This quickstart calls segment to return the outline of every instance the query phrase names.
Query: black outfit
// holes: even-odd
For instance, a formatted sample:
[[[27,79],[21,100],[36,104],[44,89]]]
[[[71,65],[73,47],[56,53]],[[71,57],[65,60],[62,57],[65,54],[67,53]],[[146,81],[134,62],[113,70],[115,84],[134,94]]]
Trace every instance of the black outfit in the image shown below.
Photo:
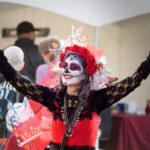
[[[91,124],[86,124],[87,121],[92,121],[93,119],[94,114],[100,115],[98,114],[103,110],[116,102],[131,92],[137,87],[138,87],[143,79],[146,79],[150,72],[150,55],[149,55],[146,61],[144,61],[134,74],[130,77],[128,77],[122,81],[118,82],[113,85],[101,90],[97,91],[93,91],[89,97],[89,102],[88,104],[83,110],[80,117],[79,122],[82,122],[87,125],[84,128],[81,123],[80,124],[78,123],[75,129],[78,128],[79,132],[76,132],[76,134],[80,134],[77,138],[78,138],[78,142],[85,143],[83,142],[87,143],[86,145],[82,146],[81,146],[77,144],[70,146],[70,145],[66,145],[65,150],[93,150],[95,145],[89,144],[92,139],[93,141],[93,138],[89,139],[90,138],[86,139],[91,133],[92,129],[91,127],[90,129]],[[23,78],[19,76],[11,66],[7,63],[7,59],[3,56],[3,52],[0,51],[0,70],[4,75],[5,77],[17,90],[21,92],[28,97],[46,106],[50,111],[54,112],[54,121],[58,122],[58,119],[61,123],[63,119],[62,119],[60,107],[63,105],[63,101],[65,93],[60,93],[60,98],[56,97],[56,94],[54,90],[47,87],[45,87],[38,85]],[[64,133],[61,133],[63,129],[59,129],[59,126],[56,125],[54,132],[53,144],[55,145],[56,149],[60,146],[61,143],[56,141],[62,136],[63,138]],[[75,138],[75,133],[74,136],[69,139],[67,144],[69,143],[69,140],[73,140],[77,143],[76,139]],[[72,108],[68,108],[68,114],[74,109]],[[83,135],[82,136],[83,131],[84,130],[89,134]],[[89,136],[92,137],[96,138],[95,134],[91,135]],[[71,100],[72,99],[77,99],[77,97],[72,96]],[[92,123],[92,127],[94,126],[94,123]],[[56,134],[55,130],[58,130]],[[82,126],[82,129],[79,127]]]
[[[22,39],[18,39],[15,43],[15,45],[19,47],[23,50],[24,54],[24,57],[25,65],[22,71],[21,70],[21,74],[26,76],[33,81],[35,81],[35,75],[36,69],[40,64],[44,64],[45,63],[42,56],[40,54],[38,48],[33,42],[33,41],[27,38],[20,38]]]

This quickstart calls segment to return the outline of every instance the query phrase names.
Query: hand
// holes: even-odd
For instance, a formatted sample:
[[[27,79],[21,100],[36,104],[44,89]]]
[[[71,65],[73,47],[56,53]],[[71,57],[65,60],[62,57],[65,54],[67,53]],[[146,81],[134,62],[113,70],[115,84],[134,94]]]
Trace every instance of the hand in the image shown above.
[[[111,85],[112,83],[117,81],[118,79],[118,77],[111,77],[109,76],[107,77],[108,81],[108,85]]]
[[[142,62],[140,66],[138,67],[137,71],[141,76],[142,77],[144,78],[142,79],[146,79],[150,73],[150,51],[149,54],[146,60]]]
[[[98,65],[97,63],[97,69],[100,75],[102,75],[102,69],[104,66],[104,64],[103,63],[99,63]]]

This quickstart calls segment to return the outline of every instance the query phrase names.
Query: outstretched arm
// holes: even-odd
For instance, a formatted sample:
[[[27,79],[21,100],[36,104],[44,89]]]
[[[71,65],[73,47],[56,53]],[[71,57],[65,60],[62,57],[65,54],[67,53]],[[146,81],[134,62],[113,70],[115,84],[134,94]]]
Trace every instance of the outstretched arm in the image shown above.
[[[116,84],[110,86],[106,89],[99,91],[95,92],[96,100],[97,98],[96,102],[97,100],[98,102],[98,97],[100,97],[100,94],[103,98],[103,99],[100,103],[99,101],[97,107],[99,107],[99,111],[100,111],[105,108],[113,104],[118,101],[122,98],[129,94],[131,92],[140,85],[140,84],[142,80],[147,78],[150,73],[150,53],[149,55],[145,61],[139,66],[137,70],[131,77],[127,77],[127,78],[121,81],[116,83]]]
[[[52,97],[53,95],[51,89],[35,84],[35,83],[28,80],[22,77],[18,74],[17,73],[11,66],[8,62],[6,56],[5,58],[4,54],[2,50],[0,50],[0,71],[9,82],[20,92],[29,98],[41,103],[44,105],[45,105],[49,106],[50,104],[52,101]],[[50,103],[50,99],[51,101]]]
[[[147,78],[150,73],[150,53],[146,60],[142,63],[141,64],[138,68],[136,72],[130,77],[128,77],[125,79],[109,87],[106,94],[107,98],[107,100],[108,104],[112,104],[124,97],[134,90],[135,88],[139,86],[142,80]]]

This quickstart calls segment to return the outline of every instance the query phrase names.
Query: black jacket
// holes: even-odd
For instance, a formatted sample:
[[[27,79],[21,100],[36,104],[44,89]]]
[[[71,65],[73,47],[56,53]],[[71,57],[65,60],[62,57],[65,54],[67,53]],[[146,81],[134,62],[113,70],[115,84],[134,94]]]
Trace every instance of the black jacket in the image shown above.
[[[24,38],[17,40],[15,43],[15,45],[19,47],[23,50],[24,54],[24,57],[25,65],[22,71],[21,70],[21,74],[26,76],[33,81],[35,81],[35,75],[36,69],[40,64],[44,64],[45,63],[42,56],[40,54],[38,48],[33,42],[32,40],[25,38]]]

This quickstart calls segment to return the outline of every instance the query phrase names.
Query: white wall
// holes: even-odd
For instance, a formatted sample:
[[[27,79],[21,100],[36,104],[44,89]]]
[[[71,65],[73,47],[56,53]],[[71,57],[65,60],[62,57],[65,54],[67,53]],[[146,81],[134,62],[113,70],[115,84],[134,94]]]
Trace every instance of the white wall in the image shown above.
[[[150,14],[146,14],[148,15],[144,15],[125,20],[120,22],[105,26],[100,28],[100,46],[105,50],[105,54],[108,58],[108,64],[112,69],[112,75],[116,76],[119,75],[119,80],[121,80],[133,74],[142,61],[145,60],[150,51]],[[138,102],[138,109],[144,109],[146,104],[146,100],[150,98],[150,78],[149,76],[147,80],[142,82],[141,86],[136,89],[133,93],[129,94],[130,95],[126,97],[121,101],[127,102],[131,100],[134,100]]]
[[[94,43],[94,27],[92,27],[88,25],[69,18],[58,15],[57,14],[42,10],[41,9],[24,6],[12,4],[2,3],[0,3],[0,34],[2,35],[2,28],[7,27],[15,28],[20,22],[25,20],[33,23],[35,27],[49,27],[51,31],[50,32],[50,36],[53,36],[58,35],[56,36],[63,39],[67,39],[68,35],[72,34],[71,33],[71,26],[75,24],[76,28],[83,26],[84,27],[83,34],[88,34],[89,36],[88,42],[92,44]],[[16,38],[3,38],[0,35],[0,48],[2,49],[9,45],[13,44]],[[36,38],[36,41],[34,41],[38,44],[43,38]]]

